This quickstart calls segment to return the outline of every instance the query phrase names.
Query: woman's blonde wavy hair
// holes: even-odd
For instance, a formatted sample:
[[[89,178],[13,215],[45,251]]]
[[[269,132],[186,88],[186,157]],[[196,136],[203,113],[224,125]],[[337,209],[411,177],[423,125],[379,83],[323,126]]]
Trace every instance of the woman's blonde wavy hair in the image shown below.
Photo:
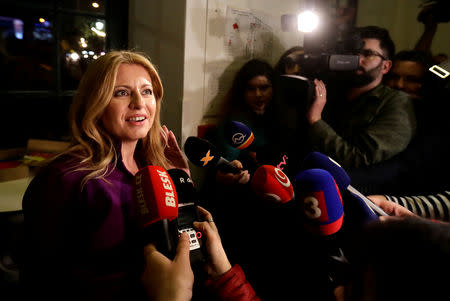
[[[138,143],[138,155],[144,164],[158,165],[167,168],[169,163],[164,155],[164,143],[161,137],[162,130],[160,120],[161,101],[163,96],[163,87],[156,69],[145,54],[131,51],[111,51],[90,64],[81,80],[70,109],[69,118],[72,135],[71,147],[58,156],[69,153],[79,156],[82,162],[72,170],[74,171],[88,170],[89,172],[82,181],[82,185],[92,178],[103,179],[112,171],[107,168],[112,162],[115,167],[121,150],[116,148],[121,144],[114,140],[102,125],[101,118],[112,97],[119,66],[123,64],[135,64],[143,66],[149,73],[154,91],[156,102],[156,108],[153,124],[147,136]]]

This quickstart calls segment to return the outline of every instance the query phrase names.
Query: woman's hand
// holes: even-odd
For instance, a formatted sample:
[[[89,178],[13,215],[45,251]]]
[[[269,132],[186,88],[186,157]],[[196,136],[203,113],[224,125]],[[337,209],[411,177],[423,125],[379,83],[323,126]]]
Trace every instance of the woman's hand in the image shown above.
[[[146,261],[145,268],[141,278],[143,284],[150,300],[164,301],[166,300],[187,301],[192,299],[192,291],[194,280],[194,275],[190,265],[190,245],[189,238],[187,233],[181,233],[179,240],[176,255],[173,261],[172,261],[159,252],[152,243],[144,247],[144,254]]]
[[[177,141],[173,132],[168,130],[168,128],[164,125],[162,127],[161,138],[165,146],[164,152],[166,157],[169,161],[170,165],[170,168],[174,168],[183,170],[190,176],[191,176],[189,168],[188,162],[184,154],[178,145]]]
[[[318,121],[322,119],[322,113],[325,105],[327,101],[326,94],[326,88],[324,83],[320,80],[314,79],[315,87],[315,98],[308,109],[306,116],[307,119],[309,124],[311,125]]]
[[[205,268],[208,275],[211,279],[216,279],[231,269],[231,265],[223,248],[216,224],[213,220],[212,215],[205,209],[197,205],[198,212],[200,217],[205,222],[194,222],[194,228],[198,231],[202,232],[206,236],[205,243],[207,254],[208,255],[207,262]]]

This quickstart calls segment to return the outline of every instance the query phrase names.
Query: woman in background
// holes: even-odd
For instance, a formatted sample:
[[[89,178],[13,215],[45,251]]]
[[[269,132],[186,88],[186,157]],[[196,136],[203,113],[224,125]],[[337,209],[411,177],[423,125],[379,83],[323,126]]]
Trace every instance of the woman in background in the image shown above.
[[[272,125],[274,121],[271,114],[271,108],[276,90],[274,86],[275,74],[273,69],[270,64],[265,61],[257,59],[252,59],[244,64],[237,73],[230,89],[226,95],[220,115],[218,126],[211,139],[213,144],[218,148],[224,158],[230,161],[238,160],[232,163],[252,173],[265,159],[267,151],[271,145],[273,138]],[[254,140],[251,145],[246,149],[240,150],[231,146],[227,131],[227,127],[231,121],[237,121],[242,123],[248,127],[252,132],[254,136]],[[218,171],[219,182],[228,183],[247,183],[249,178],[248,173],[244,172],[236,175],[222,173]]]

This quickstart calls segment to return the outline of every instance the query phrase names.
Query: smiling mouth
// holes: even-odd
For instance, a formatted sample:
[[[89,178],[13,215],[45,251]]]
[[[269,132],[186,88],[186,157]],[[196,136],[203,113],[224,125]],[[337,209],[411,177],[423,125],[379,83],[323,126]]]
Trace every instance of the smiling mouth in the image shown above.
[[[142,116],[141,116],[139,117],[133,117],[126,119],[126,121],[135,122],[140,122],[145,120],[147,118]]]

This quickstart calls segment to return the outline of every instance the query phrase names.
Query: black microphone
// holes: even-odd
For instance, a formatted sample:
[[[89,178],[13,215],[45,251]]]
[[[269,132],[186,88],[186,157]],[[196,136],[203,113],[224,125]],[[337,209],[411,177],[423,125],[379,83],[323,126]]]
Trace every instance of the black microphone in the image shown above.
[[[216,167],[223,172],[237,174],[243,170],[232,165],[229,161],[222,157],[218,151],[215,146],[208,141],[194,136],[189,136],[184,145],[185,154],[192,163],[198,166],[203,167]]]
[[[203,264],[205,260],[204,245],[202,239],[202,233],[195,230],[193,226],[193,221],[200,221],[197,210],[197,203],[199,199],[198,193],[194,187],[191,179],[187,173],[180,169],[170,169],[168,172],[174,183],[178,197],[178,208],[177,229],[180,234],[185,232],[189,235],[190,245],[190,257],[191,265],[193,268],[200,264]]]
[[[255,137],[251,129],[245,124],[239,121],[231,120],[225,124],[225,137],[229,145],[236,149],[248,151],[248,156],[240,159],[244,166],[252,173],[256,171],[261,165],[274,165],[273,162],[280,162],[275,166],[282,171],[287,165],[288,156],[284,153],[279,152],[265,147],[256,147],[254,143]]]

